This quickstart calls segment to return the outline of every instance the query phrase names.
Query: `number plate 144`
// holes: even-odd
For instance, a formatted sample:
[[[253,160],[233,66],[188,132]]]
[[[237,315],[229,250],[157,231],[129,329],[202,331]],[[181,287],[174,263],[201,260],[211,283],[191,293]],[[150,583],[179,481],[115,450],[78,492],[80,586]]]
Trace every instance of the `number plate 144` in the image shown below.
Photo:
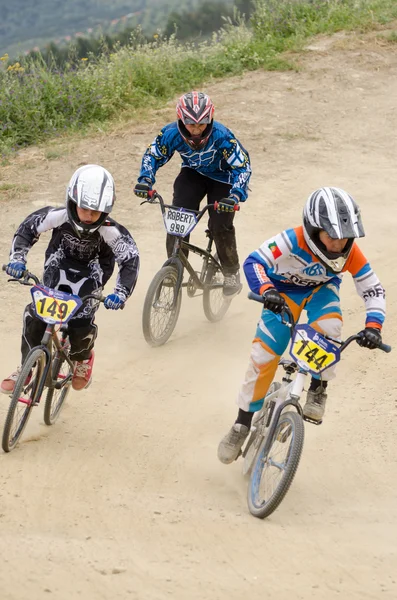
[[[291,343],[290,354],[297,364],[313,374],[317,374],[334,364],[340,360],[340,352],[339,348],[314,329],[308,325],[300,325],[295,328],[294,336]]]

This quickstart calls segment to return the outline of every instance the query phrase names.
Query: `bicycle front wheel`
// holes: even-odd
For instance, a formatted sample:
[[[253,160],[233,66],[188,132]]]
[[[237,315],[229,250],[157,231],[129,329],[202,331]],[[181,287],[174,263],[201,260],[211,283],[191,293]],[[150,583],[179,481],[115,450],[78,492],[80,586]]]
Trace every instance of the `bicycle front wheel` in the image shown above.
[[[142,321],[143,332],[145,339],[150,346],[159,346],[165,344],[173,332],[177,322],[180,310],[182,297],[181,288],[177,289],[177,270],[171,266],[165,266],[154,277],[148,289],[144,303]]]
[[[285,496],[292,482],[298,467],[303,447],[304,437],[304,425],[301,416],[295,412],[290,411],[282,414],[277,425],[272,444],[266,456],[265,453],[266,437],[258,451],[255,462],[252,468],[247,494],[248,506],[251,514],[262,519],[269,516],[279,505]]]
[[[47,393],[44,409],[44,421],[46,425],[50,426],[54,424],[58,418],[60,414],[70,390],[72,370],[65,358],[55,356],[51,368],[52,380],[52,384]],[[61,384],[67,379],[70,380],[64,385]],[[63,385],[57,389],[55,385]]]
[[[221,270],[216,264],[211,262],[208,266],[205,278],[205,286],[203,292],[203,307],[206,318],[211,322],[216,322],[221,320],[225,315],[231,303],[231,299],[226,298],[223,293],[224,276]],[[217,253],[214,257],[218,260]]]
[[[27,358],[23,365],[20,373],[15,385],[7,415],[3,432],[2,443],[2,447],[5,452],[9,452],[15,447],[21,436],[28,422],[33,406],[39,401],[38,394],[44,374],[46,362],[46,353],[41,349],[37,347]]]

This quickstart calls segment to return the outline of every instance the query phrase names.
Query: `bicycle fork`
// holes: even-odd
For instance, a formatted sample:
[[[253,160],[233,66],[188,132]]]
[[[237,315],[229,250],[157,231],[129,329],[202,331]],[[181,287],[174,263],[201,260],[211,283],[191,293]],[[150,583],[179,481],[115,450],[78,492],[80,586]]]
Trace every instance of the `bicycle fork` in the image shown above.
[[[278,393],[275,399],[270,401],[268,418],[266,424],[267,433],[263,456],[266,457],[273,442],[274,436],[282,411],[288,406],[295,408],[299,415],[303,418],[302,408],[299,402],[304,386],[305,378],[307,374],[304,370],[298,372],[292,384],[291,390],[287,393],[287,397],[282,393]],[[288,377],[283,377],[283,381],[287,384],[293,381]],[[283,389],[286,391],[287,387]]]

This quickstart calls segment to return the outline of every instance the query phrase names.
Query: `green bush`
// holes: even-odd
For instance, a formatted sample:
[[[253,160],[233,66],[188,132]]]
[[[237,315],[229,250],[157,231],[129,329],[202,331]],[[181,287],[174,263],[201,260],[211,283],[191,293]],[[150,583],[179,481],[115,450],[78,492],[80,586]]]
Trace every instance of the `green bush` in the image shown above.
[[[307,37],[322,32],[331,33],[341,29],[368,28],[397,16],[397,2],[391,0],[257,0],[249,29],[242,21],[237,27],[230,20],[221,31],[214,35],[211,42],[193,45],[179,43],[174,37],[162,39],[157,34],[152,42],[140,42],[139,31],[129,45],[97,58],[89,55],[78,61],[71,59],[61,72],[54,64],[47,64],[40,56],[28,57],[19,63],[10,64],[6,56],[0,58],[0,152],[5,153],[61,134],[66,131],[81,130],[93,123],[101,123],[124,114],[130,116],[134,110],[159,106],[177,94],[197,86],[213,78],[239,74],[246,70],[292,68],[280,55],[284,50],[299,47]]]

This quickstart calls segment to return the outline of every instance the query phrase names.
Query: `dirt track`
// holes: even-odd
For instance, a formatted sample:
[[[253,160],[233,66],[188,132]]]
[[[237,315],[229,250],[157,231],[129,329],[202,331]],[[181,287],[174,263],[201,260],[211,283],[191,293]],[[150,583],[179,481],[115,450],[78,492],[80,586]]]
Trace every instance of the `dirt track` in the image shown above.
[[[154,115],[151,123],[121,127],[112,134],[53,146],[60,158],[48,161],[48,149],[30,149],[1,171],[0,180],[29,188],[16,199],[0,202],[2,209],[1,263],[6,261],[13,229],[33,207],[63,202],[65,184],[80,162],[100,162],[114,174],[118,187],[118,204],[114,217],[132,230],[143,257],[139,284],[124,313],[100,312],[94,384],[85,393],[70,395],[68,404],[54,429],[42,425],[42,410],[36,410],[18,448],[9,455],[0,454],[0,600],[82,599],[191,600],[237,600],[247,596],[284,600],[329,600],[334,598],[394,600],[397,596],[397,475],[395,354],[371,353],[355,346],[347,351],[331,390],[326,418],[322,427],[307,426],[304,453],[294,484],[280,508],[264,523],[247,514],[246,487],[239,463],[226,467],[216,461],[217,442],[234,420],[236,393],[245,368],[259,308],[245,298],[247,289],[237,298],[224,321],[213,326],[205,321],[200,300],[183,299],[180,321],[168,345],[155,350],[146,346],[141,331],[141,310],[147,286],[164,259],[164,233],[158,208],[140,205],[130,190],[144,149],[162,124],[173,118],[173,105]],[[206,87],[217,107],[216,118],[231,127],[250,152],[253,164],[252,193],[237,218],[239,248],[242,259],[271,234],[299,223],[303,204],[310,191],[324,184],[345,187],[360,203],[367,235],[361,245],[388,292],[388,316],[383,339],[394,346],[397,333],[395,263],[397,252],[396,170],[397,150],[397,46],[343,35],[318,41],[299,60],[300,72],[274,73],[256,72]],[[1,372],[6,376],[18,362],[21,311],[29,295],[23,288],[6,285],[4,276],[0,284]],[[346,336],[363,326],[363,306],[347,276],[342,291]],[[159,172],[157,188],[168,196],[180,163],[177,157]],[[45,238],[31,251],[30,270],[40,272]],[[9,403],[3,398],[0,405],[0,428]]]

